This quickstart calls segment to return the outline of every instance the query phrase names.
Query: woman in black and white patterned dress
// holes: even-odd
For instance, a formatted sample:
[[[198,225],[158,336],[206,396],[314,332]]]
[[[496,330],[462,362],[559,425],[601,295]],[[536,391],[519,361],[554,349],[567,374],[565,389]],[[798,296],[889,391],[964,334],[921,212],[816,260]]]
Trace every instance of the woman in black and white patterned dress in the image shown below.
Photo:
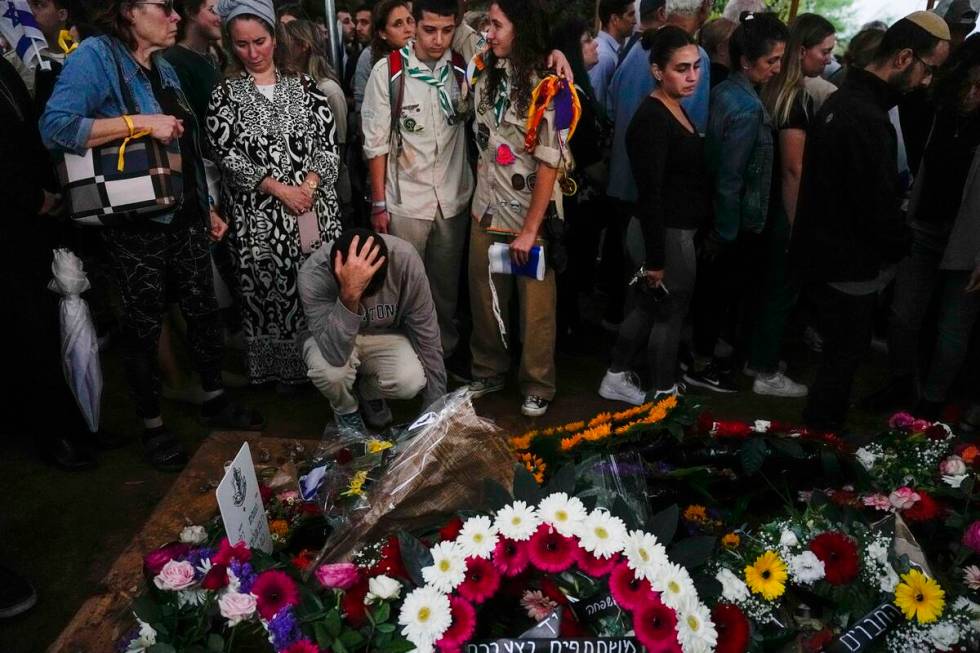
[[[297,291],[297,273],[311,249],[333,240],[341,232],[340,211],[335,189],[339,161],[335,124],[327,100],[309,77],[290,74],[279,65],[270,3],[260,0],[223,0],[217,8],[223,19],[230,48],[241,67],[213,91],[209,106],[206,132],[222,172],[223,205],[230,221],[233,249],[237,259],[248,375],[251,383],[278,382],[282,387],[307,381],[306,369],[296,343],[296,335],[307,326]]]

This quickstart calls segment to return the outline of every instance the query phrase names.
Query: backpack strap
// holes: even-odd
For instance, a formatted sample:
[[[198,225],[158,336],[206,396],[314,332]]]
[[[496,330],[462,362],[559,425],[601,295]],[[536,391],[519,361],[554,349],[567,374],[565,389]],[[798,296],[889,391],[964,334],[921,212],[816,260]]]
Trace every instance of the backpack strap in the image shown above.
[[[399,158],[402,151],[402,137],[400,131],[400,116],[404,97],[405,75],[401,50],[394,50],[388,54],[388,68],[389,100],[391,113],[390,120],[390,138],[394,141],[392,151],[388,154]],[[397,165],[395,165],[395,174],[392,182],[394,199],[400,203],[401,199]]]
[[[454,50],[451,50],[451,62],[453,73],[460,91],[462,92],[466,80],[467,64],[461,54]]]

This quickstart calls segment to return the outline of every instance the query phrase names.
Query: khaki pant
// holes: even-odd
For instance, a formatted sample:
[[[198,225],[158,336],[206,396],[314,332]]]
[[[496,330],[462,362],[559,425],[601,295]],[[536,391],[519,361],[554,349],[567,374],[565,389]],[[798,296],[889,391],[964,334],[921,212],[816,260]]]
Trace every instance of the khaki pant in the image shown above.
[[[438,320],[444,358],[450,358],[459,343],[459,331],[455,320],[457,309],[461,266],[468,222],[466,213],[445,218],[439,208],[433,220],[391,216],[390,234],[405,240],[414,246],[424,263]]]
[[[349,414],[358,410],[359,402],[353,391],[355,381],[360,377],[358,393],[364,400],[385,399],[411,399],[426,387],[426,378],[422,365],[409,340],[404,336],[398,334],[356,335],[356,343],[350,358],[342,367],[331,366],[323,357],[314,338],[308,338],[303,344],[303,354],[308,370],[307,374],[315,386],[327,399],[336,414]]]
[[[543,282],[523,276],[495,274],[493,280],[498,297],[501,316],[505,325],[509,325],[509,309],[511,297],[516,287],[520,314],[520,334],[523,347],[518,378],[522,394],[538,396],[550,401],[554,398],[556,377],[554,356],[556,329],[556,283],[554,270],[548,268]],[[472,371],[474,378],[483,378],[505,374],[509,369],[510,355],[503,345],[497,321],[493,313],[490,289],[488,248],[495,239],[472,219],[468,267],[473,329],[471,344],[473,364]]]

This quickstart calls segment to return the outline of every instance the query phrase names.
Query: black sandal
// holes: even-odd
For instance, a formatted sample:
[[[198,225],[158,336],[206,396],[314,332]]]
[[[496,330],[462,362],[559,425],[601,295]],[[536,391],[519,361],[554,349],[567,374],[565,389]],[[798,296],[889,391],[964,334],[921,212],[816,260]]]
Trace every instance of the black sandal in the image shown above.
[[[173,434],[163,428],[143,435],[144,456],[147,462],[157,470],[165,472],[177,472],[182,470],[188,462],[188,457],[182,445]]]
[[[264,429],[266,423],[264,418],[258,411],[227,400],[221,411],[211,415],[201,415],[200,421],[203,425],[212,429],[243,431],[260,431]]]

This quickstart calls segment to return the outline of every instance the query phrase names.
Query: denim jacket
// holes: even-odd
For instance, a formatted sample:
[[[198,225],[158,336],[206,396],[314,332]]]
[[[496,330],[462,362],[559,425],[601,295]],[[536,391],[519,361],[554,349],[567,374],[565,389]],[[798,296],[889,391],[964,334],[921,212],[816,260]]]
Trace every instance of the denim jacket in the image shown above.
[[[118,40],[105,35],[85,39],[67,60],[40,120],[40,132],[45,146],[56,155],[65,152],[80,154],[88,149],[87,144],[95,119],[118,117],[128,113],[120,81],[126,82],[138,113],[158,114],[163,112],[153,93],[150,81],[125,46]],[[162,86],[175,90],[179,99],[190,115],[191,120],[196,120],[172,66],[158,53],[153,56],[153,63],[159,73]],[[195,166],[201,214],[206,222],[208,214],[208,196],[203,164]],[[195,152],[182,155],[202,157],[199,140],[202,126],[196,126]],[[170,216],[162,216],[155,221],[166,222]]]
[[[734,241],[741,230],[761,233],[766,223],[771,188],[774,153],[774,135],[772,121],[751,83],[743,74],[736,72],[712,90],[706,142],[708,167],[714,179],[715,230],[723,241]]]

